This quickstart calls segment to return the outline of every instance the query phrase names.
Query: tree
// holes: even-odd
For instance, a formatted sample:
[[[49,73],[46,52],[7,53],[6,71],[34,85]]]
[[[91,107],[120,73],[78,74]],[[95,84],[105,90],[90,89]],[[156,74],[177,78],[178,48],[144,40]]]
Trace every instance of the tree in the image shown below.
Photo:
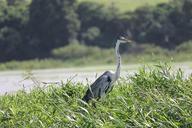
[[[81,29],[80,33],[82,33],[80,36],[80,40],[84,40],[84,42],[88,45],[95,45],[105,48],[113,47],[114,45],[115,38],[119,38],[117,37],[122,33],[124,29],[123,30],[122,24],[120,19],[121,15],[119,12],[119,11],[113,4],[109,7],[108,8],[101,4],[90,2],[83,2],[79,4],[77,11],[79,15],[79,18],[81,22]],[[91,36],[91,40],[90,38]]]
[[[30,43],[31,47],[36,51],[33,52],[41,53],[42,56],[47,56],[51,49],[68,44],[71,40],[76,39],[77,35],[77,31],[79,30],[80,23],[77,16],[75,11],[76,7],[76,0],[33,0],[31,4],[29,9],[30,13],[29,24],[28,23],[29,33],[28,40]]]
[[[21,47],[23,43],[23,36],[24,38],[23,31],[25,29],[23,29],[27,21],[27,9],[25,5],[26,4],[20,4],[17,1],[18,5],[14,5],[8,6],[7,1],[3,1],[1,0],[0,3],[0,52],[1,56],[0,57],[0,61],[6,61],[14,59],[21,59],[25,58],[25,54],[22,53]]]
[[[12,28],[6,27],[4,27],[0,29],[0,55],[1,53],[0,61],[5,61],[13,59],[22,59],[19,57],[23,57],[21,56],[20,55],[21,52],[19,47],[22,43],[22,40],[20,32]]]

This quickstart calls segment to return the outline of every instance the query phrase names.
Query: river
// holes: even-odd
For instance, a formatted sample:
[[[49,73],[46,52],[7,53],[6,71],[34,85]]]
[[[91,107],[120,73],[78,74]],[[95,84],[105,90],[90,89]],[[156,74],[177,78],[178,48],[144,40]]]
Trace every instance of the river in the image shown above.
[[[29,72],[20,70],[18,71],[1,71],[0,74],[0,95],[3,95],[7,93],[13,93],[19,90],[25,89],[26,91],[30,91],[33,87],[41,85],[43,86],[46,85],[41,83],[52,83],[56,82],[60,83],[61,81],[65,83],[66,82],[70,80],[71,82],[75,83],[79,82],[83,83],[88,84],[92,83],[95,79],[105,71],[108,70],[112,70],[114,66],[97,66],[99,67],[95,67],[75,68],[71,68],[51,69],[37,70],[33,70]],[[130,76],[137,72],[139,67],[143,66],[139,64],[135,65],[123,65],[122,71],[121,73],[121,77],[125,77]],[[174,70],[180,68],[184,71],[184,76],[187,77],[192,74],[192,72],[191,63],[178,63],[173,65]]]

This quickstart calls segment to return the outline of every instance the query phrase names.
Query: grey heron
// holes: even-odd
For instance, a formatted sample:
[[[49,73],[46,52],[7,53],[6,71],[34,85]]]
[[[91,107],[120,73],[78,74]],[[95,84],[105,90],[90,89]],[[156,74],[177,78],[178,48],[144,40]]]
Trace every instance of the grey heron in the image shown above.
[[[96,80],[87,90],[83,98],[81,99],[84,101],[88,103],[90,100],[94,98],[94,99],[98,100],[102,97],[104,96],[111,91],[112,91],[114,82],[118,81],[117,80],[120,76],[121,61],[121,57],[119,51],[119,45],[122,43],[131,43],[132,41],[127,39],[124,37],[119,37],[121,38],[117,40],[115,49],[116,59],[116,65],[117,63],[116,71],[114,72],[110,71],[106,71],[98,78]]]

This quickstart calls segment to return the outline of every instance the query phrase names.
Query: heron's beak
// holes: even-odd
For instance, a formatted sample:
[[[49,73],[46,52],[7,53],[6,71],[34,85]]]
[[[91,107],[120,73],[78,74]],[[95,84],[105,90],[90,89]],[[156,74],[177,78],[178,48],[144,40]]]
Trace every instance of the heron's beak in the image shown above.
[[[135,42],[124,37],[120,37],[120,40],[124,41],[126,43],[132,43]]]

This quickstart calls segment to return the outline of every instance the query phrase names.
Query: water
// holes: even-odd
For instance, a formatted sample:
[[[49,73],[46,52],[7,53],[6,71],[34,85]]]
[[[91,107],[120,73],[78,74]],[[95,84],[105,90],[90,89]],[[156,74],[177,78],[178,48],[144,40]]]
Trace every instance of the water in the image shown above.
[[[87,84],[89,84],[95,81],[95,79],[105,71],[112,68],[113,67],[105,67],[100,69],[98,68],[90,67],[92,68],[77,68],[71,69],[73,68],[67,69],[53,69],[39,70],[35,70],[31,72],[34,75],[31,75],[30,79],[25,78],[30,75],[25,75],[27,73],[24,71],[12,71],[0,72],[0,95],[2,95],[6,93],[13,93],[19,90],[25,89],[26,91],[30,91],[34,86],[38,86],[40,85],[44,86],[46,84],[42,84],[42,82],[49,83],[56,82],[60,83],[61,81],[66,82],[70,80],[71,82],[75,83],[79,82]],[[138,66],[132,66],[135,68],[123,68],[121,73],[121,77],[125,77],[133,75],[138,69],[141,65],[136,65]],[[192,69],[186,64],[177,64],[173,67],[176,69],[181,68],[184,72],[184,76],[187,77],[192,74]],[[130,65],[126,67],[131,67]]]

